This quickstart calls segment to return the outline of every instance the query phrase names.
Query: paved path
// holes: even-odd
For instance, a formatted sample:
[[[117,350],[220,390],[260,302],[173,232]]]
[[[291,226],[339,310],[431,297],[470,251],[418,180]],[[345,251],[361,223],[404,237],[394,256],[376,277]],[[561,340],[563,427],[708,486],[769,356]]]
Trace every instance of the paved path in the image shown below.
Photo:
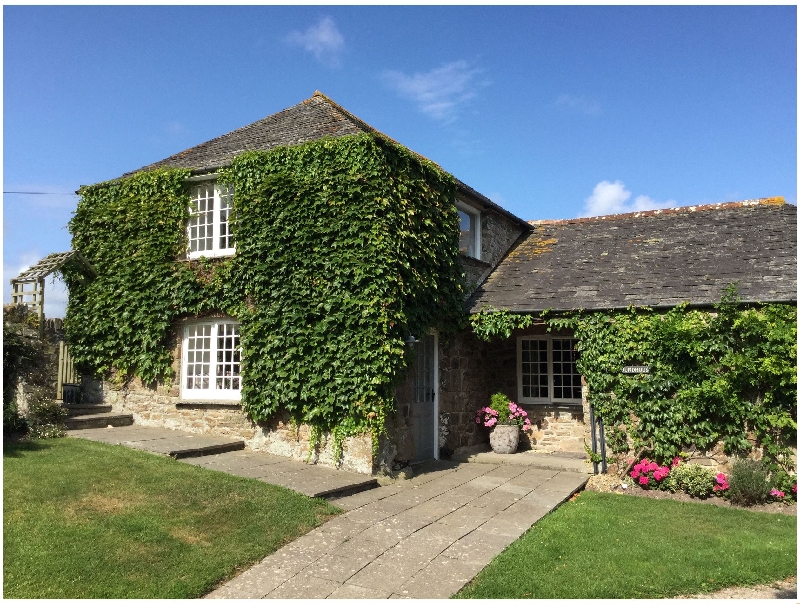
[[[431,462],[420,468],[414,478],[331,501],[347,511],[277,551],[207,596],[211,598],[371,598],[446,598],[458,591],[498,554],[542,517],[584,485],[589,476],[582,473],[497,464]]]
[[[483,451],[463,459],[472,463],[431,462],[415,467],[415,477],[386,486],[363,491],[378,482],[372,477],[307,464],[259,452],[230,449],[243,446],[240,441],[157,428],[130,426],[69,431],[68,435],[170,455],[191,464],[282,485],[311,496],[324,496],[347,511],[280,549],[205,597],[212,598],[446,598],[458,591],[497,555],[541,518],[583,486],[589,478],[585,463],[555,456],[531,455],[497,456]]]
[[[309,464],[262,452],[243,450],[244,442],[236,439],[207,436],[169,429],[139,426],[89,429],[68,431],[69,436],[104,442],[171,456],[185,462],[286,487],[312,497],[329,497],[339,494],[348,494],[377,486],[377,479],[360,474]]]

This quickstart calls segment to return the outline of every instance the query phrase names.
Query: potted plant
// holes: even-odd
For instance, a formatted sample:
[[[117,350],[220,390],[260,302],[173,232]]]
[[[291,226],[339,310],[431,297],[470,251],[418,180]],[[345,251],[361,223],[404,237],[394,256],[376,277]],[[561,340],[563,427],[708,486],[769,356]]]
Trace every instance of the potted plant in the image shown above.
[[[530,430],[531,424],[526,411],[514,403],[505,394],[497,393],[491,396],[491,402],[489,406],[478,409],[475,422],[491,429],[490,436],[490,446],[495,453],[508,454],[516,452],[519,441],[519,429]]]

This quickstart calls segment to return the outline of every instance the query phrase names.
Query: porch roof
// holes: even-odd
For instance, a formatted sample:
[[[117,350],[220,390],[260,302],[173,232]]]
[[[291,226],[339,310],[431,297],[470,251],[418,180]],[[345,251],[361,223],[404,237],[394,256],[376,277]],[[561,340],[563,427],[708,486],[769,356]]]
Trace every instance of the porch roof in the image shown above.
[[[685,301],[695,305],[709,305],[719,301],[724,288],[735,282],[743,302],[797,302],[797,207],[784,203],[783,198],[763,199],[587,218],[552,221],[531,221],[532,231],[523,237],[471,297],[467,306],[472,313],[489,306],[516,312],[559,310],[623,308],[629,306],[671,307]]]

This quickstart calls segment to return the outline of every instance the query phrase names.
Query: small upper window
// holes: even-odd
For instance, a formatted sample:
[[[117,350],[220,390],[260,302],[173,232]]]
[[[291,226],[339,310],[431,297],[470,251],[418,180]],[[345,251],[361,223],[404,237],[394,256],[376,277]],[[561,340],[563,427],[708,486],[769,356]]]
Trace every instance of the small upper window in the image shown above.
[[[188,226],[189,258],[207,257],[229,255],[235,252],[233,240],[231,235],[229,219],[233,198],[233,185],[219,184],[209,181],[195,186],[191,190],[191,202],[189,208],[190,217]]]
[[[458,212],[460,221],[460,238],[459,249],[460,253],[480,260],[480,213],[471,207],[461,203],[457,203]]]

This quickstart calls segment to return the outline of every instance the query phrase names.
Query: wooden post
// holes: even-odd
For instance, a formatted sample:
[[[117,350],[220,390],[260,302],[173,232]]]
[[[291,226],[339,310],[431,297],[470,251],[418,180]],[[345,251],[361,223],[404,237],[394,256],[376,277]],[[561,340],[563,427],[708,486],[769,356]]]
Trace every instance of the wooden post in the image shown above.
[[[38,294],[34,299],[38,301],[39,334],[40,339],[43,339],[44,333],[44,297],[45,281],[43,277],[37,280]]]

